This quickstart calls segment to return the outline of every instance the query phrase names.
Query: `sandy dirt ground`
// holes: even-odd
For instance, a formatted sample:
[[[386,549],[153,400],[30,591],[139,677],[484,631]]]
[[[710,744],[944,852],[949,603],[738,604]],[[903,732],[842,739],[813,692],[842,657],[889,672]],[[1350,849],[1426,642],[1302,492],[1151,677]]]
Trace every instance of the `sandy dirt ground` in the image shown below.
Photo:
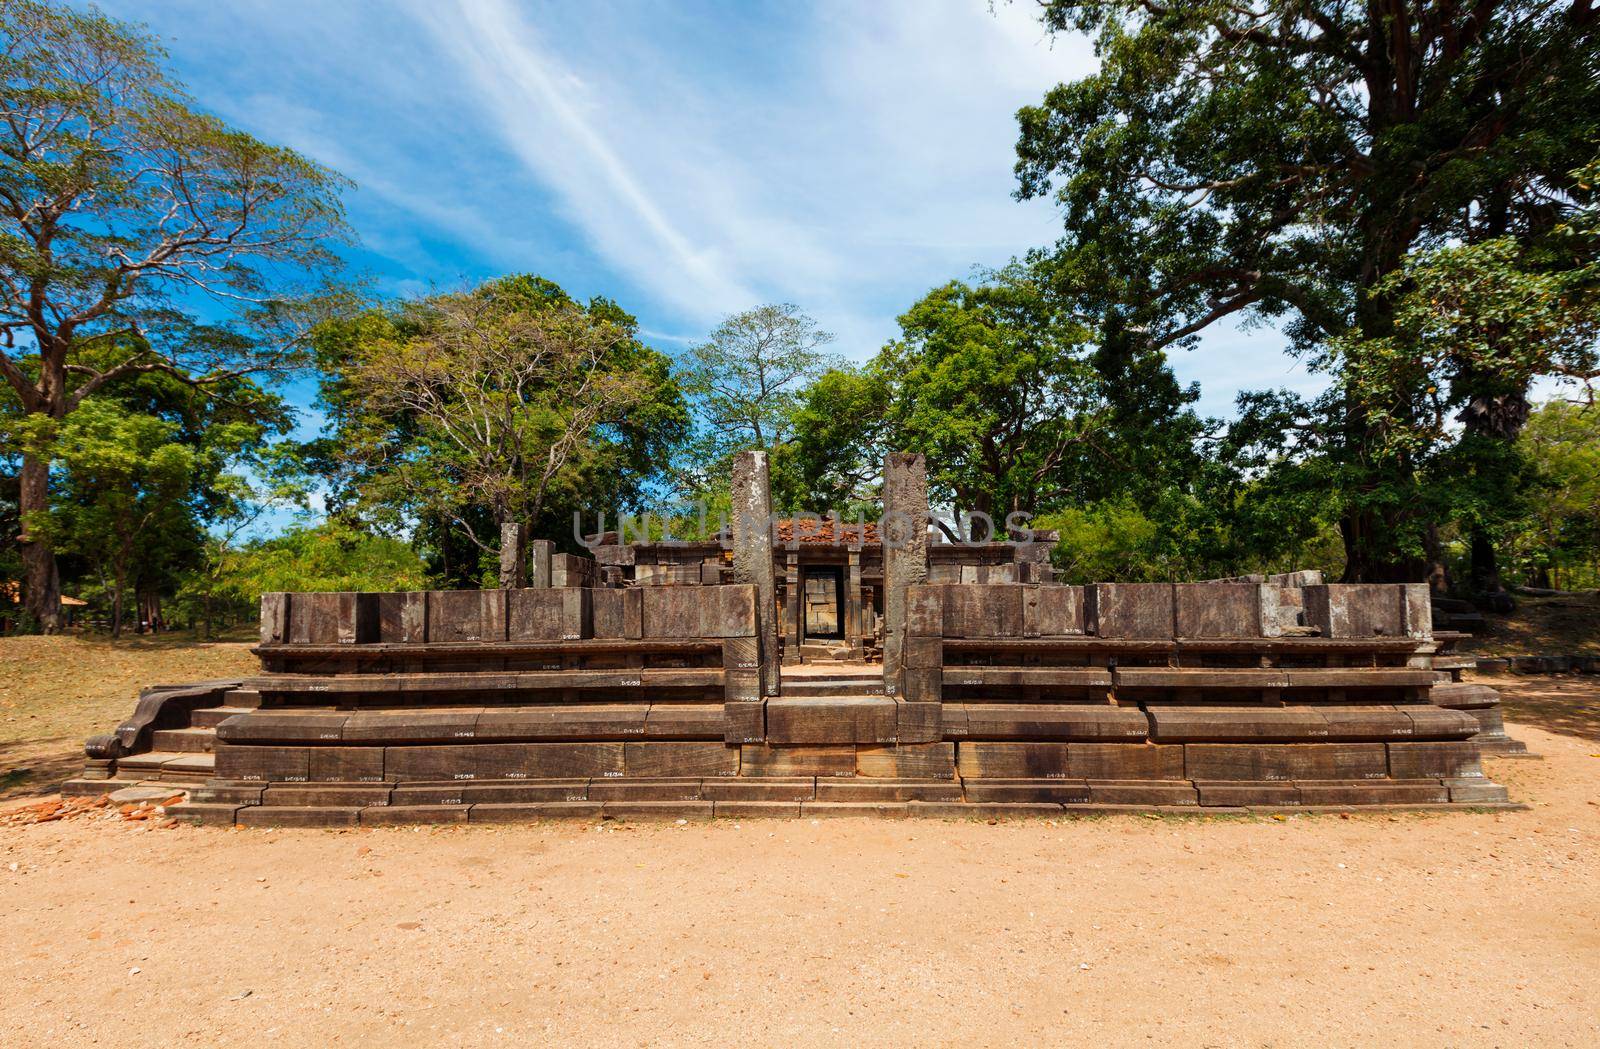
[[[89,735],[111,731],[133,712],[141,687],[256,674],[260,665],[243,642],[198,642],[175,634],[156,637],[130,637],[117,641],[95,636],[21,636],[0,638],[0,800],[41,794],[82,768],[83,743]]]
[[[1546,760],[1490,762],[1491,772],[1529,812],[1184,819],[1128,817],[1010,822],[811,820],[703,824],[555,823],[522,827],[281,831],[175,828],[87,819],[0,829],[0,1046],[782,1045],[1596,1046],[1600,1036],[1600,743],[1520,725],[1512,729]]]

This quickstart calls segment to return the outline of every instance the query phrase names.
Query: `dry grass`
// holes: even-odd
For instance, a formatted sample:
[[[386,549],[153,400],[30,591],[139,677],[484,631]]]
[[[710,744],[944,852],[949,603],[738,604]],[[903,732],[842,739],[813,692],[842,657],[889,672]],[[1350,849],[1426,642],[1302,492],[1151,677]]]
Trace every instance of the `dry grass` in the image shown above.
[[[112,730],[131,714],[141,687],[254,674],[258,665],[244,642],[201,643],[182,636],[170,635],[157,638],[127,638],[114,642],[104,638],[70,636],[0,638],[0,799],[49,792],[81,767],[82,745],[87,736]]]

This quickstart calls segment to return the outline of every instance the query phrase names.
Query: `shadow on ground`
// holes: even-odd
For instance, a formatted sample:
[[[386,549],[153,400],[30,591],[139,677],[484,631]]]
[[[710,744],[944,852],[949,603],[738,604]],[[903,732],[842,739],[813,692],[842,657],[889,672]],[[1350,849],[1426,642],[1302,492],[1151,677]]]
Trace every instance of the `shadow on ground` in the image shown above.
[[[1560,677],[1538,676],[1486,676],[1478,679],[1500,691],[1503,702],[1503,715],[1507,721],[1535,726],[1552,732],[1600,742],[1600,684],[1591,676]]]
[[[82,773],[84,758],[81,741],[62,740],[30,741],[26,748],[19,742],[0,743],[0,769],[8,770],[0,773],[0,802],[50,795],[58,790],[62,782]]]

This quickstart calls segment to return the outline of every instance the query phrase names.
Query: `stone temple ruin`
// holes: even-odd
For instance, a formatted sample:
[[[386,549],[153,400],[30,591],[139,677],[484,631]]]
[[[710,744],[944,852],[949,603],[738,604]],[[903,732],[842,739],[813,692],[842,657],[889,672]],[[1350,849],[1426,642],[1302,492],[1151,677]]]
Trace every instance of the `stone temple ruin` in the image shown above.
[[[259,677],[147,689],[130,721],[87,744],[87,768],[65,791],[100,794],[117,781],[183,785],[189,797],[172,814],[199,822],[261,826],[517,821],[554,816],[748,817],[840,814],[970,816],[1107,811],[1301,811],[1368,806],[1506,807],[1506,791],[1483,777],[1480,749],[1516,750],[1502,730],[1494,690],[1458,680],[1471,660],[1450,654],[1458,636],[1433,631],[1426,586],[1324,584],[1318,573],[1189,584],[1062,585],[1052,579],[1043,543],[930,544],[926,472],[921,456],[893,454],[885,465],[885,521],[913,522],[891,539],[874,529],[791,522],[771,528],[766,456],[747,452],[735,464],[733,525],[727,544],[596,544],[592,560],[536,545],[532,585],[495,591],[263,594]]]

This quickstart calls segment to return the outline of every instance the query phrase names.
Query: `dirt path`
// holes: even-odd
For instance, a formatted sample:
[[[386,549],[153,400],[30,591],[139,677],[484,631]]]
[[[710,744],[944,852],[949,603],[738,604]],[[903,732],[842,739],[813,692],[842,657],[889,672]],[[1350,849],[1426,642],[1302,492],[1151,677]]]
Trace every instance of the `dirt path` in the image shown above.
[[[699,825],[559,824],[506,828],[262,832],[79,822],[0,828],[0,1043],[8,1046],[139,1045],[1017,1045],[1595,1045],[1600,1034],[1600,746],[1518,725],[1514,730],[1548,760],[1493,762],[1491,773],[1534,809],[1525,813],[1186,820],[1135,818],[1009,823],[810,821]]]

